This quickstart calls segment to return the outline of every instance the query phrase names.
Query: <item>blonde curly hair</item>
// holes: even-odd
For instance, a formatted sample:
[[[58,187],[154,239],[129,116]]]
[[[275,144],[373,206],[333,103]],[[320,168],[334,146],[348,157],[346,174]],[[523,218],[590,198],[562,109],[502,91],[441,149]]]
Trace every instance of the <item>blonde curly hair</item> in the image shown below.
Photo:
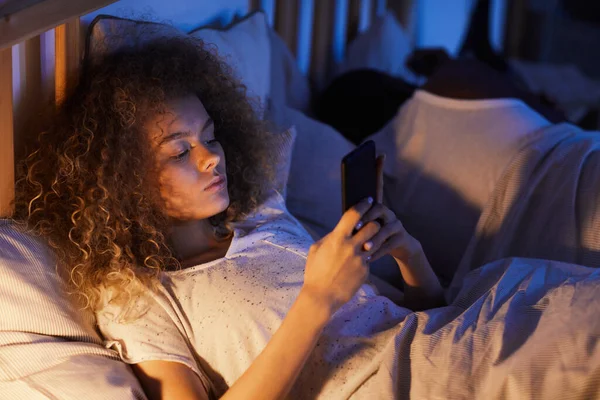
[[[77,86],[55,113],[48,127],[39,136],[36,148],[19,167],[14,218],[24,223],[28,230],[43,237],[56,254],[61,271],[73,293],[79,294],[84,309],[98,310],[104,289],[109,288],[125,303],[142,287],[155,288],[162,271],[180,267],[165,237],[169,222],[158,188],[154,157],[144,125],[148,119],[164,111],[169,100],[192,94],[197,95],[214,121],[216,138],[222,144],[226,158],[230,204],[228,210],[210,219],[218,236],[229,236],[231,222],[242,218],[260,202],[274,174],[267,127],[257,118],[255,110],[247,98],[245,87],[233,77],[228,67],[198,39],[186,37],[162,38],[108,55],[88,66]]]

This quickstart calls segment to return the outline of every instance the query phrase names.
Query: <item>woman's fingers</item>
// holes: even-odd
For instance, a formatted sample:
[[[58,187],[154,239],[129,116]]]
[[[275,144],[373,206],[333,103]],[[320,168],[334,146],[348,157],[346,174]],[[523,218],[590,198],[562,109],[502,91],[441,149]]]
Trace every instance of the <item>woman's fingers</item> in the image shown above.
[[[370,254],[372,261],[376,260],[387,254],[391,255],[396,259],[406,261],[413,254],[417,254],[422,251],[420,244],[418,241],[408,234],[399,221],[395,229],[397,233],[395,233],[389,236],[389,232],[384,231],[385,227],[372,239],[375,244],[373,254]],[[387,236],[388,238],[381,243],[381,240]]]
[[[346,237],[350,237],[357,228],[358,224],[367,212],[372,207],[374,199],[371,198],[363,200],[356,205],[345,212],[340,221],[334,230]]]
[[[373,262],[386,255],[396,248],[400,245],[400,241],[398,240],[393,240],[393,239],[388,242],[384,243],[384,245],[377,250],[372,254],[369,256],[369,261]]]
[[[372,246],[365,246],[365,251],[369,252],[371,255],[382,247],[394,237],[394,241],[401,240],[404,235],[404,229],[400,221],[396,220],[384,226],[369,240],[371,242]]]
[[[375,204],[367,213],[361,218],[360,223],[356,229],[360,229],[360,224],[364,225],[369,222],[377,220],[383,223],[383,224],[387,224],[392,221],[397,219],[393,212],[383,205],[379,204]]]
[[[379,223],[374,221],[369,223],[362,228],[350,239],[354,242],[355,246],[359,247],[363,251],[368,251],[365,247],[366,244],[371,243],[366,247],[373,246],[373,238],[377,235],[381,228]]]

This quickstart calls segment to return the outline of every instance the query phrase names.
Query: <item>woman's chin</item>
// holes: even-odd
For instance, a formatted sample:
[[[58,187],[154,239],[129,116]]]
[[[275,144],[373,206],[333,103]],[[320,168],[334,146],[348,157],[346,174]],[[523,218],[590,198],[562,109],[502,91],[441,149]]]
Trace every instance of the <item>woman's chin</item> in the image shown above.
[[[230,201],[228,194],[225,190],[223,193],[219,193],[214,196],[210,201],[210,216],[214,216],[224,211],[229,207]],[[206,207],[202,210],[198,210],[205,214],[206,212]]]
[[[230,200],[228,195],[225,191],[224,193],[206,198],[197,202],[193,208],[189,208],[185,210],[180,208],[176,210],[171,209],[168,213],[170,217],[175,221],[178,221],[182,223],[208,219],[221,213],[229,208]]]
[[[230,199],[226,192],[225,195],[223,197],[219,213],[223,212],[224,211],[228,208],[230,204]]]

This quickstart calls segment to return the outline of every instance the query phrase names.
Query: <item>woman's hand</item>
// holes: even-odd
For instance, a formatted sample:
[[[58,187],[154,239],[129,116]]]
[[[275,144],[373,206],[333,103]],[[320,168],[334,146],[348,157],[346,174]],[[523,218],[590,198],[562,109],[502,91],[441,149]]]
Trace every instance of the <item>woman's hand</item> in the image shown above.
[[[357,235],[352,235],[357,223],[373,205],[374,199],[363,201],[345,213],[334,230],[310,248],[306,263],[304,285],[281,325],[262,352],[254,361],[250,367],[225,395],[222,399],[278,399],[285,398],[318,340],[323,329],[337,309],[351,298],[365,280],[368,273],[367,258],[362,249],[365,242],[371,239],[379,230],[379,225],[375,223],[367,224]]]
[[[306,292],[328,307],[330,315],[350,299],[364,282],[368,274],[368,264],[371,253],[364,251],[364,244],[373,240],[379,231],[380,225],[375,222],[367,223],[360,231],[352,235],[358,223],[372,206],[374,199],[366,199],[346,212],[334,230],[311,247],[308,254],[305,272],[305,279],[301,294]]]
[[[420,243],[405,230],[402,224],[397,218],[394,212],[382,204],[383,200],[383,170],[385,159],[385,155],[381,155],[377,157],[377,195],[376,202],[372,207],[361,219],[357,225],[356,229],[358,230],[372,222],[377,222],[381,227],[380,231],[366,244],[364,249],[371,258],[370,261],[374,261],[388,254],[392,256],[398,261],[404,263],[409,263],[411,259],[422,252]]]
[[[377,161],[378,182],[377,187],[377,202],[361,219],[357,227],[359,234],[361,226],[368,226],[376,221],[381,224],[381,229],[364,245],[364,249],[371,260],[375,260],[387,254],[393,256],[399,266],[404,282],[405,305],[414,310],[426,309],[440,306],[444,304],[443,293],[441,286],[426,257],[419,242],[406,231],[394,212],[382,204],[383,196],[383,164],[386,156],[378,156]]]
[[[389,254],[399,261],[407,263],[418,254],[422,252],[421,244],[407,232],[394,213],[387,207],[382,204],[378,203],[373,206],[361,219],[357,227],[360,231],[362,226],[375,222],[381,225],[379,232],[375,235],[364,245],[364,249],[371,258],[371,261],[375,261],[385,255]]]

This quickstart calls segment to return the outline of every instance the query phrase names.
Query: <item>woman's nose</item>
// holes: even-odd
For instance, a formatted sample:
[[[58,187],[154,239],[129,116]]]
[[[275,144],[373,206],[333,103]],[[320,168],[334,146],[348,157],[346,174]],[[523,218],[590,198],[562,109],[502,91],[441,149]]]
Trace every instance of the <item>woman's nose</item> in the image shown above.
[[[204,148],[200,153],[197,161],[198,169],[203,172],[208,172],[213,170],[219,164],[220,160],[220,156],[216,153]]]

